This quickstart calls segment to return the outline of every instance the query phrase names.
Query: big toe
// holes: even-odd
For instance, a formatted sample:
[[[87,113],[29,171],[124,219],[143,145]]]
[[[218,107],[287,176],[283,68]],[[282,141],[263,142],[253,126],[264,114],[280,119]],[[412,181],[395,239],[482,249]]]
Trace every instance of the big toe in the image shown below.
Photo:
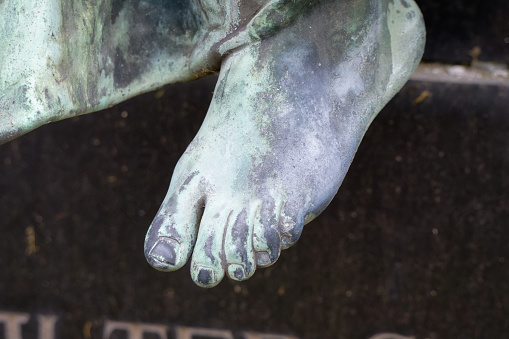
[[[176,270],[184,266],[191,254],[195,241],[199,222],[203,208],[203,202],[196,190],[189,189],[178,190],[179,194],[173,193],[170,185],[170,189],[164,201],[156,215],[147,233],[145,240],[145,255],[147,260],[152,267],[162,271],[171,271]]]

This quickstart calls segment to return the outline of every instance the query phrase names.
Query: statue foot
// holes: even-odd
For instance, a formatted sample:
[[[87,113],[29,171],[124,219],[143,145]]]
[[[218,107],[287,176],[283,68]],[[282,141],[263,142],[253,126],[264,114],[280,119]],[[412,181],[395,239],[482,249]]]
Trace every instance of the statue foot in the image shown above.
[[[30,0],[0,0],[0,42],[7,48],[0,48],[0,145],[47,123],[101,110],[139,94],[172,83],[191,80],[217,72],[222,58],[231,50],[272,35],[300,14],[310,0],[286,2],[282,0],[239,0],[231,1],[199,0],[174,1],[106,0],[95,2],[76,0],[41,0],[35,8]]]
[[[252,276],[257,266],[264,267],[274,263],[282,250],[299,240],[304,225],[323,211],[338,190],[364,133],[374,117],[407,80],[419,62],[424,44],[424,27],[417,5],[412,1],[367,1],[323,3],[273,37],[234,51],[224,60],[210,109],[199,132],[176,166],[168,193],[147,234],[144,250],[148,261],[156,270],[169,271],[181,268],[191,256],[191,276],[199,286],[214,287],[226,275],[235,280],[244,280]]]

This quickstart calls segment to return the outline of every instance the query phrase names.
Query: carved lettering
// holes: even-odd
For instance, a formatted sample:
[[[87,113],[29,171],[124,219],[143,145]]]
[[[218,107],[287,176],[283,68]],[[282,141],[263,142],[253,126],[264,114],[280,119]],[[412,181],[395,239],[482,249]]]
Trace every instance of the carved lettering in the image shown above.
[[[143,339],[143,335],[146,333],[150,333],[158,335],[160,339],[168,339],[167,335],[168,327],[163,325],[150,324],[146,323],[139,323],[125,322],[111,321],[107,320],[104,325],[103,334],[103,339],[109,339],[113,332],[117,330],[124,331],[127,333],[127,339]]]
[[[4,326],[4,334],[7,339],[22,339],[22,325],[26,324],[29,320],[30,316],[26,313],[18,313],[10,312],[8,313],[0,312],[0,321]]]
[[[39,315],[37,316],[38,322],[38,338],[41,339],[54,339],[55,337],[55,326],[58,320],[58,317],[53,315]]]
[[[6,339],[23,339],[22,332],[22,326],[28,323],[30,316],[28,313],[0,312],[0,323],[4,325],[4,334]],[[38,329],[38,339],[55,339],[55,325],[58,320],[58,317],[53,315],[37,315]]]
[[[381,333],[375,335],[368,339],[415,339],[415,337],[411,336],[404,336],[394,333]]]
[[[207,338],[207,337],[215,339],[234,339],[233,335],[229,330],[225,330],[202,328],[183,327],[177,326],[179,327],[175,327],[176,339],[193,339],[194,336],[199,336],[202,338]]]
[[[206,328],[200,328],[180,326],[170,326],[158,324],[116,321],[106,320],[103,325],[102,339],[110,339],[115,331],[120,331],[124,333],[123,337],[126,339],[143,339],[145,334],[154,334],[160,339],[168,339],[168,332],[174,329],[174,339],[194,339],[198,337],[204,339],[234,339],[233,332],[229,330]],[[56,339],[56,328],[59,318],[55,315],[32,315],[37,321],[37,336],[30,335],[28,338],[23,337],[23,326],[28,325],[31,329],[35,323],[29,323],[31,315],[27,313],[5,312],[0,311],[0,338],[3,330],[3,337],[6,339]],[[253,332],[240,332],[237,337],[244,339],[299,339],[294,336]],[[370,339],[384,339],[386,338],[377,336]],[[402,339],[414,339],[410,337],[396,337]],[[32,331],[26,331],[26,334],[34,332]]]
[[[244,332],[243,334],[243,338],[246,339],[298,339],[297,337],[293,336],[284,335],[270,334],[262,333],[248,332]]]

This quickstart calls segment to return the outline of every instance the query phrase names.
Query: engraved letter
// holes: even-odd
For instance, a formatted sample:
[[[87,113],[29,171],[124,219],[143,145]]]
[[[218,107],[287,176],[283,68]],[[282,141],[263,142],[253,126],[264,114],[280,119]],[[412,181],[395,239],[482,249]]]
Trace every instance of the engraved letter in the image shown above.
[[[213,329],[202,328],[180,327],[176,327],[175,330],[176,335],[176,339],[193,339],[194,336],[199,336],[203,338],[207,338],[208,337],[216,339],[234,339],[232,334],[230,331]]]
[[[298,339],[298,338],[294,336],[275,334],[269,334],[250,332],[244,332],[243,334],[243,338],[246,339]]]
[[[0,323],[4,323],[5,333],[6,339],[22,339],[22,333],[21,326],[29,321],[29,314],[25,313],[4,312],[0,312]]]
[[[127,339],[143,339],[143,333],[153,333],[158,335],[160,339],[167,339],[167,326],[142,323],[116,322],[118,321],[106,321],[103,332],[103,339],[109,339],[113,331],[117,330],[121,330],[127,332]]]
[[[381,333],[373,336],[369,339],[415,339],[415,337],[411,336],[408,337],[393,333]]]
[[[53,315],[39,315],[37,316],[38,322],[38,338],[41,339],[54,339],[55,335],[55,325],[58,319],[58,317]]]

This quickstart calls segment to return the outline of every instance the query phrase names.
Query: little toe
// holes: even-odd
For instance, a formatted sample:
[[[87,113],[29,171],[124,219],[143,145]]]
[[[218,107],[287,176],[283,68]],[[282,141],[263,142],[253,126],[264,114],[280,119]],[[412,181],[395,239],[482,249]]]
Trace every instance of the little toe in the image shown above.
[[[257,211],[254,220],[253,245],[255,252],[257,266],[262,267],[266,267],[272,265],[279,257],[281,249],[281,238],[278,229],[280,209],[281,204],[276,204],[273,202],[265,202]]]
[[[225,264],[223,243],[228,223],[232,213],[228,210],[210,205],[207,205],[204,212],[200,225],[195,247],[193,252],[191,266],[191,276],[193,280],[198,286],[205,287],[214,287],[224,278],[224,262]]]
[[[253,249],[253,217],[256,210],[256,205],[254,210],[250,214],[245,207],[236,217],[231,216],[225,238],[225,252],[228,276],[232,279],[240,281],[248,279],[254,274],[256,267],[254,250]]]
[[[305,217],[302,211],[305,208],[298,208],[301,206],[293,206],[287,203],[282,209],[281,214],[279,220],[279,231],[281,235],[281,243],[282,249],[286,249],[290,247],[297,242],[301,235],[303,230],[304,223]]]
[[[198,225],[203,209],[203,205],[202,200],[198,194],[195,194],[196,190],[180,190],[180,194],[168,193],[164,201],[156,215],[147,233],[145,240],[145,255],[147,260],[152,267],[162,271],[172,271],[181,268],[188,260],[195,242]]]

